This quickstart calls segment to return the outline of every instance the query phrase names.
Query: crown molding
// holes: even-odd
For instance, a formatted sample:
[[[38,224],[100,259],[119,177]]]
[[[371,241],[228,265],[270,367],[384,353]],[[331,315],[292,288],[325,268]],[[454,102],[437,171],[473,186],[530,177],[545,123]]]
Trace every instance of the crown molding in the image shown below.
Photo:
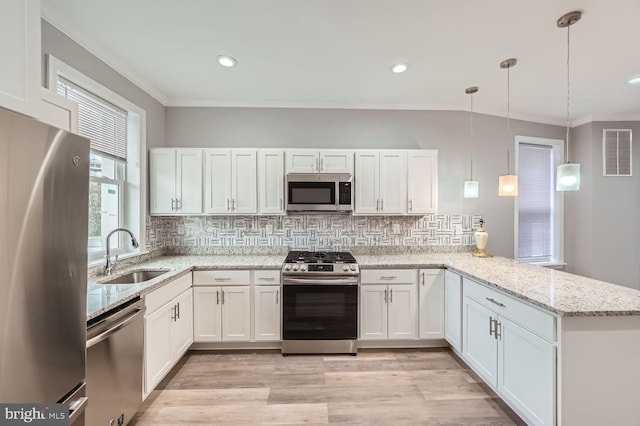
[[[93,55],[110,67],[164,106],[166,106],[167,100],[166,96],[158,89],[140,76],[130,70],[128,66],[109,53],[98,43],[90,36],[70,23],[70,21],[55,10],[47,1],[43,1],[41,9],[41,17]]]

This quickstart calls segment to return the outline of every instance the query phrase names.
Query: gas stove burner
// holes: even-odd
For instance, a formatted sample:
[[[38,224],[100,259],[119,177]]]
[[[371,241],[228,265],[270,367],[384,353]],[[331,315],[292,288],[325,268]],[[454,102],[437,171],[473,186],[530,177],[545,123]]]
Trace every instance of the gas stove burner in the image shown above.
[[[355,258],[348,252],[316,251],[290,251],[284,262],[283,269],[283,273],[301,273],[344,274],[358,274],[358,267]]]

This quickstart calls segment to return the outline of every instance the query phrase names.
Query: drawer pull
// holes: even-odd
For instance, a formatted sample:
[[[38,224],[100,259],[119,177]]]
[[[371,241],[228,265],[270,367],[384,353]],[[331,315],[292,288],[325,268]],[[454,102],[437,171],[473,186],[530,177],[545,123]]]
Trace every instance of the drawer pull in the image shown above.
[[[273,281],[275,280],[275,277],[259,277],[258,279],[260,280]]]
[[[213,280],[218,281],[229,281],[232,279],[229,277],[218,277],[220,278],[216,278]]]
[[[506,305],[493,299],[494,298],[488,298],[488,297],[485,299],[501,307],[506,307]]]
[[[383,280],[394,280],[398,278],[395,276],[381,276],[380,279]]]

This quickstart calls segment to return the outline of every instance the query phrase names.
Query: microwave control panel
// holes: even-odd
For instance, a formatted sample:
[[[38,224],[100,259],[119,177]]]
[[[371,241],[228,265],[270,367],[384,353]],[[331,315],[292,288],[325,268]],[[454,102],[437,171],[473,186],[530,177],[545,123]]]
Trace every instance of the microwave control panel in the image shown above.
[[[339,204],[343,205],[343,204],[347,205],[352,203],[351,198],[351,182],[339,182]]]

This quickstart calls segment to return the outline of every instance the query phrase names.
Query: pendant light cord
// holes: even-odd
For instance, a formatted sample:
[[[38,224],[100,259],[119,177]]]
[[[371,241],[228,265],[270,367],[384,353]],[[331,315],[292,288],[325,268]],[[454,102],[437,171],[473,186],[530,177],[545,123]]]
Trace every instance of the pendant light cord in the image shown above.
[[[570,127],[570,29],[571,25],[568,25],[567,28],[567,86],[567,106],[566,135],[566,163],[569,163],[569,149]]]
[[[510,67],[511,69],[510,65],[507,69],[507,137],[509,140],[510,128]],[[509,148],[507,148],[507,175],[510,175],[510,167],[509,162],[510,158],[509,152]]]
[[[471,110],[470,119],[470,141],[471,139],[470,148],[470,180],[473,181],[473,142],[474,138],[473,137],[474,133],[473,120],[473,93],[471,93],[470,98],[470,112]]]

